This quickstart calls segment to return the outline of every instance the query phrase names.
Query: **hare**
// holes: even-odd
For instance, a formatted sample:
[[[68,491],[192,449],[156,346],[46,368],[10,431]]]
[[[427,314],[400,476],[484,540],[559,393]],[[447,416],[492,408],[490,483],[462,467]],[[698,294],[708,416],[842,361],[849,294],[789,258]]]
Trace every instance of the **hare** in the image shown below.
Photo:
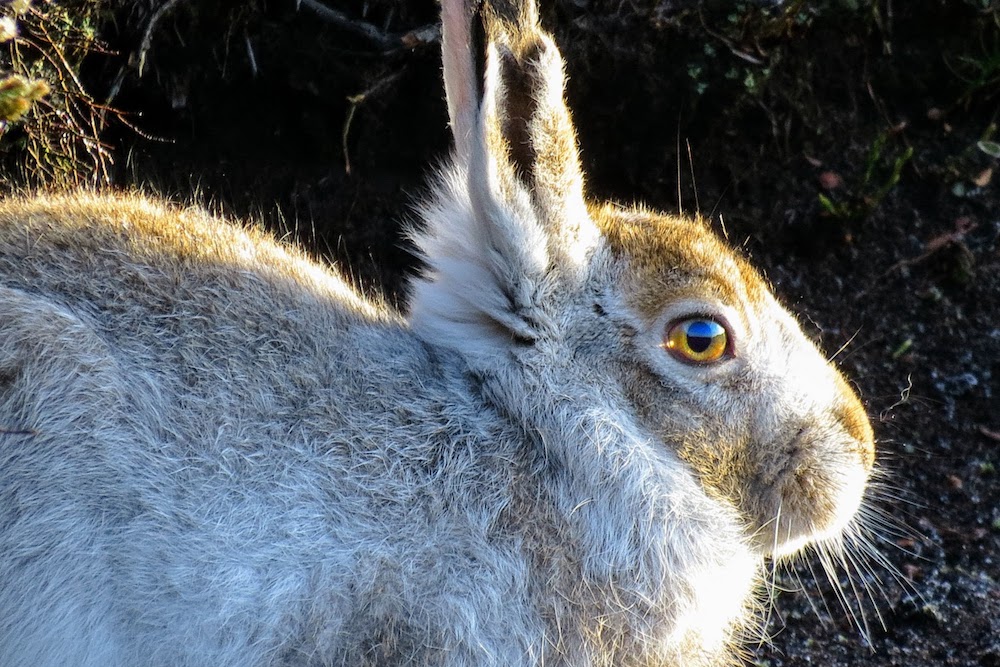
[[[424,226],[415,236],[428,268],[413,284],[407,315],[358,295],[333,271],[255,230],[129,194],[68,194],[9,199],[0,205],[0,666],[9,667],[376,665],[607,667],[734,664],[753,625],[764,563],[816,542],[835,543],[852,524],[873,467],[873,434],[859,399],[747,263],[714,235],[704,221],[586,200],[574,130],[563,96],[563,64],[531,0],[443,0],[444,79],[456,150],[423,210]]]

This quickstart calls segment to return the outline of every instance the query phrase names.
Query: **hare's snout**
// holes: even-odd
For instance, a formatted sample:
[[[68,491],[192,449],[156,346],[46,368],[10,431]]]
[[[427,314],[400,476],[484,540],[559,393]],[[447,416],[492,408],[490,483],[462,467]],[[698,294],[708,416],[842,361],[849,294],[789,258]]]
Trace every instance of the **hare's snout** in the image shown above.
[[[773,556],[790,555],[809,543],[839,536],[852,520],[861,505],[871,469],[871,442],[863,443],[840,429],[830,429],[824,425],[814,425],[799,430],[784,449],[786,455],[774,462],[777,468],[773,476],[766,474],[761,475],[757,491],[762,502],[756,510],[758,527],[756,540],[761,550]]]
[[[778,411],[788,411],[786,415],[771,413],[768,423],[791,419],[791,427],[771,443],[761,443],[750,497],[756,499],[750,512],[756,525],[756,541],[763,552],[776,556],[789,555],[809,543],[839,536],[853,519],[862,503],[866,486],[874,465],[874,437],[867,415],[857,395],[834,367],[814,367],[810,375],[831,375],[829,381],[819,386],[833,387],[832,394],[826,392],[790,397],[787,403],[778,402]]]

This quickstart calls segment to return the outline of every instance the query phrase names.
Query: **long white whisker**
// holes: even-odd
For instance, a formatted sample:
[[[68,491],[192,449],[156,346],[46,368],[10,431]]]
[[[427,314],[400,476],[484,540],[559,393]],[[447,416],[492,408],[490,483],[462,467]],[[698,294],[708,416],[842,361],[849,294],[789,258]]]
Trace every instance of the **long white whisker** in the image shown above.
[[[817,618],[823,621],[824,617],[819,608],[817,607],[812,595],[809,593],[808,589],[803,583],[797,568],[790,567],[788,571],[792,574],[812,611]],[[810,567],[810,571],[815,580],[815,576],[811,569],[811,565]],[[801,563],[803,559],[799,558],[799,562]]]
[[[878,529],[878,533],[883,541],[888,542],[890,537],[910,539],[916,537],[907,527],[890,515],[879,510],[863,506],[859,511],[859,517],[865,524]]]
[[[692,180],[692,188],[694,193],[696,206],[695,211],[696,214],[700,215],[701,213],[695,174],[693,163],[693,156],[690,142],[687,138],[685,141],[687,149],[690,173]]]
[[[905,528],[893,520],[883,511],[876,508],[862,507],[865,511],[859,515],[859,523],[854,534],[856,545],[861,556],[874,565],[878,565],[890,575],[895,583],[905,591],[912,593],[919,599],[923,599],[913,582],[901,572],[875,544],[876,541],[889,545],[910,557],[925,560],[922,556],[887,538],[885,533],[892,532],[905,537],[910,537],[901,531]],[[867,526],[870,522],[874,523],[883,530],[875,531],[869,530]],[[888,597],[883,589],[883,595],[889,603]],[[884,530],[885,524],[889,526],[891,530]]]
[[[861,331],[860,326],[854,333],[833,355],[828,358],[828,362],[832,362],[854,341]]]
[[[834,618],[827,601],[826,597],[821,595],[820,597],[825,615],[819,615],[821,622],[825,622],[824,618]],[[813,559],[805,559],[805,563],[813,580],[818,582],[820,580],[813,566]]]
[[[884,629],[885,625],[874,599],[871,595],[870,590],[864,579],[863,573],[855,566],[854,570],[858,577],[852,576],[852,565],[855,565],[847,549],[839,548],[836,555],[847,575],[847,581],[857,603],[858,615],[863,623],[863,631],[862,636],[871,647],[872,639],[871,628],[862,595],[857,587],[859,582],[864,589],[874,608],[875,613]]]
[[[764,618],[762,622],[765,629],[771,627],[772,616],[776,611],[776,594],[775,590],[776,582],[776,563],[772,558],[770,570],[770,574],[765,583],[765,590],[767,597],[766,603],[767,607]],[[773,520],[768,522],[774,526],[773,532],[772,549],[772,553],[777,552],[778,542],[778,530],[780,526],[780,519],[783,505],[779,502],[778,508]]]
[[[682,178],[681,174],[682,168],[680,149],[680,120],[678,117],[678,124],[677,128],[675,149],[676,157],[677,181],[677,188],[678,212],[680,216],[684,214],[682,195]]]
[[[885,630],[887,626],[879,605],[872,590],[871,578],[877,583],[876,588],[884,595],[885,586],[880,577],[872,570],[870,565],[862,556],[848,548],[840,549],[840,559],[848,573],[849,580],[863,614],[864,606],[860,595],[855,583],[855,577],[850,576],[851,569],[857,573],[857,578],[863,590],[882,629]],[[867,641],[871,645],[871,637],[867,636]]]
[[[828,579],[832,586],[841,608],[850,619],[853,625],[858,628],[867,643],[871,635],[867,618],[862,606],[857,609],[851,604],[846,591],[837,574],[836,561],[842,562],[842,557],[838,554],[835,561],[832,543],[819,543],[817,549],[819,560]],[[859,598],[852,578],[848,576],[849,585],[857,601]]]

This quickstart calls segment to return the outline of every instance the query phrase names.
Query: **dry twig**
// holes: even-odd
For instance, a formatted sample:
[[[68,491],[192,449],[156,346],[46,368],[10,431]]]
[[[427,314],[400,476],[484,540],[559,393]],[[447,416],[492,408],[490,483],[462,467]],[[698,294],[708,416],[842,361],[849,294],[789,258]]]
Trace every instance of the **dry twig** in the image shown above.
[[[403,33],[394,33],[386,32],[367,22],[352,18],[341,12],[327,6],[316,0],[299,0],[300,4],[330,23],[368,39],[384,51],[389,52],[404,49],[410,49],[437,42],[440,38],[440,24],[431,24]]]

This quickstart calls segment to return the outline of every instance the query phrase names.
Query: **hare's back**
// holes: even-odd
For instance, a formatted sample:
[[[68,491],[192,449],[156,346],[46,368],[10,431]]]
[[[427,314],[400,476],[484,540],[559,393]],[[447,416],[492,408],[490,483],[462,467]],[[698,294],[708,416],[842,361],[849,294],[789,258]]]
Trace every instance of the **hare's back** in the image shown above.
[[[190,655],[206,664],[254,664],[221,644],[272,650],[316,622],[332,637],[341,631],[328,623],[371,624],[363,608],[388,594],[387,609],[413,607],[383,576],[419,566],[428,585],[407,595],[467,599],[474,589],[454,572],[473,554],[484,550],[490,528],[508,502],[510,436],[483,404],[458,358],[419,342],[393,314],[356,296],[337,275],[258,233],[221,223],[201,212],[172,209],[139,198],[80,195],[0,203],[0,663],[60,665],[101,645],[109,634],[129,638],[118,655]],[[329,607],[314,621],[309,610],[318,595]],[[86,635],[91,647],[71,647],[71,637]],[[116,662],[94,651],[95,665]],[[46,640],[62,636],[66,653]],[[380,586],[379,591],[358,588],[357,580]]]
[[[0,351],[6,359],[6,397],[21,407],[7,407],[5,430],[34,431],[40,418],[63,419],[47,433],[75,428],[73,419],[60,417],[74,406],[89,406],[94,413],[114,411],[97,404],[106,400],[121,408],[123,420],[140,424],[149,431],[139,439],[177,444],[176,456],[195,457],[228,447],[228,443],[343,442],[345,452],[374,431],[371,419],[385,421],[400,396],[408,397],[413,411],[465,390],[446,386],[456,374],[454,359],[435,363],[433,354],[409,333],[394,313],[360,297],[335,273],[261,233],[219,221],[201,211],[171,208],[139,197],[82,194],[0,202]],[[88,388],[72,398],[72,388],[80,383]],[[42,395],[39,388],[51,384],[51,395]]]
[[[350,403],[355,378],[370,376],[366,359],[351,348],[412,345],[391,314],[358,296],[338,275],[260,232],[221,221],[198,209],[179,209],[133,195],[98,195],[85,193],[0,202],[0,290],[0,308],[4,309],[0,345],[9,358],[7,377],[17,384],[7,392],[29,406],[30,387],[51,380],[54,394],[38,405],[39,414],[57,417],[70,402],[68,391],[77,379],[96,382],[94,368],[102,368],[101,387],[84,393],[82,401],[96,403],[102,391],[151,429],[165,432],[147,437],[207,448],[245,437],[242,431],[257,430],[254,442],[270,438],[324,403]],[[21,429],[32,429],[33,412],[23,414]],[[339,430],[334,410],[325,430]]]
[[[315,384],[324,382],[344,339],[368,330],[376,337],[399,326],[390,312],[360,297],[337,274],[258,231],[219,220],[196,208],[181,209],[134,195],[75,194],[12,199],[0,203],[0,284],[35,300],[36,306],[18,306],[37,313],[50,308],[80,321],[120,372],[131,376],[130,386],[154,385],[161,405],[183,402],[183,414],[197,413],[201,401],[218,415],[238,408],[227,404],[227,398],[250,406],[237,409],[242,414],[256,406],[260,412],[271,397],[315,391]],[[71,343],[54,343],[48,355],[71,357],[82,352]],[[18,335],[9,313],[7,338]]]
[[[236,309],[268,308],[268,303],[254,303],[253,298],[275,297],[290,309],[312,301],[342,313],[368,319],[386,319],[385,309],[360,297],[340,276],[253,227],[228,223],[197,208],[180,208],[134,194],[101,194],[77,192],[0,200],[0,274],[5,285],[23,284],[31,292],[49,295],[63,303],[100,308],[112,301],[120,308],[148,309],[150,315],[186,309],[193,315],[209,315],[217,320],[226,316],[226,311],[198,312],[213,309],[216,298],[225,296]]]

